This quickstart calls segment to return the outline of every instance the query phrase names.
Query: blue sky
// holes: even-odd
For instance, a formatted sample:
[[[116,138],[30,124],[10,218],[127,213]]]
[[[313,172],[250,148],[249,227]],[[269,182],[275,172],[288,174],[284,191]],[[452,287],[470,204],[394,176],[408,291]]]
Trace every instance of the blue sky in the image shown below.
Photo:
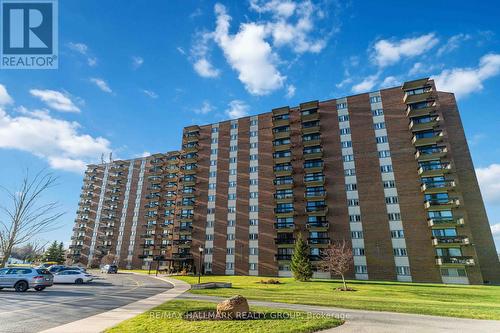
[[[236,1],[60,1],[59,6],[59,70],[0,70],[0,184],[13,189],[26,167],[36,170],[45,167],[60,177],[60,187],[48,196],[60,200],[67,213],[60,229],[40,238],[68,241],[71,232],[85,164],[98,161],[103,152],[121,158],[131,158],[150,152],[163,152],[179,148],[182,128],[193,123],[201,124],[268,111],[272,108],[318,99],[322,100],[399,84],[403,81],[428,76],[435,77],[439,90],[455,91],[499,251],[500,244],[500,102],[497,96],[500,89],[500,4],[492,0],[479,3],[456,1],[452,3],[423,0],[417,3],[396,1]]]

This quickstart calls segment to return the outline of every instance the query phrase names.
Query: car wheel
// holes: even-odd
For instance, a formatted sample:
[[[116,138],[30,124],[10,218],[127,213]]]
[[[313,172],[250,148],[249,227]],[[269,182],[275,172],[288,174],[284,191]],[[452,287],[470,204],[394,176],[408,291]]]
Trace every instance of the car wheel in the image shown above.
[[[79,278],[75,280],[75,283],[78,284],[83,284],[83,279]]]
[[[40,286],[33,288],[37,291],[42,291],[46,288],[43,286]]]
[[[27,282],[23,281],[20,281],[16,283],[14,287],[17,292],[25,292],[27,291],[29,287]]]

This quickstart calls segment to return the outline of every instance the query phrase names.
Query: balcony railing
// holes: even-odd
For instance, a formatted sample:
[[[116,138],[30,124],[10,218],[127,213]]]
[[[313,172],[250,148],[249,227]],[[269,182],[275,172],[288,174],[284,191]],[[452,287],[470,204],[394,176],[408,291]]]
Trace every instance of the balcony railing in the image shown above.
[[[292,255],[290,254],[276,254],[275,256],[276,260],[281,261],[288,261],[292,259]]]
[[[432,218],[428,219],[428,225],[432,227],[432,226],[437,225],[443,225],[447,224],[454,225],[463,225],[464,223],[464,218]]]
[[[449,208],[458,207],[460,204],[460,200],[456,198],[449,198],[451,199],[435,200],[428,200],[424,202],[424,206],[425,208],[438,207],[445,207]]]
[[[330,238],[308,238],[308,242],[310,245],[325,244],[330,244]]]
[[[466,236],[438,236],[432,238],[433,245],[442,245],[451,244],[468,245],[469,243],[469,238]]]
[[[306,225],[307,228],[310,229],[325,229],[329,228],[329,223],[325,221],[326,222],[308,222]]]
[[[275,244],[294,244],[295,240],[294,238],[275,238]]]
[[[436,259],[436,264],[439,265],[448,265],[446,264],[453,265],[457,265],[474,266],[475,264],[473,257],[467,256],[451,256],[441,257],[437,256]]]

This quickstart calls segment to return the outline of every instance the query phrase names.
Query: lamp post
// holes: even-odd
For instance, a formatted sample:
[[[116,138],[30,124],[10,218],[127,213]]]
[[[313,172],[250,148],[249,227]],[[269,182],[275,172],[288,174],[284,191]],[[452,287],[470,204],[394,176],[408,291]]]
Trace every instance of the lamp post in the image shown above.
[[[204,249],[201,247],[199,247],[199,259],[198,276],[198,284],[200,284],[201,280],[202,263],[202,258]]]

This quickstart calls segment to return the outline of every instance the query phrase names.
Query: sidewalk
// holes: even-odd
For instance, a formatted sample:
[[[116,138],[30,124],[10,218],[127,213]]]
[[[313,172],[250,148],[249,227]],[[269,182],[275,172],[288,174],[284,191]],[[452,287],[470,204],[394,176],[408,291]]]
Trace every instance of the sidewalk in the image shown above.
[[[87,333],[98,333],[114,326],[125,320],[132,318],[149,310],[165,302],[177,297],[190,289],[190,285],[182,281],[172,279],[164,277],[158,277],[150,276],[153,278],[160,279],[174,286],[167,291],[139,301],[102,313],[79,320],[43,331],[40,333],[66,333],[70,332]]]

